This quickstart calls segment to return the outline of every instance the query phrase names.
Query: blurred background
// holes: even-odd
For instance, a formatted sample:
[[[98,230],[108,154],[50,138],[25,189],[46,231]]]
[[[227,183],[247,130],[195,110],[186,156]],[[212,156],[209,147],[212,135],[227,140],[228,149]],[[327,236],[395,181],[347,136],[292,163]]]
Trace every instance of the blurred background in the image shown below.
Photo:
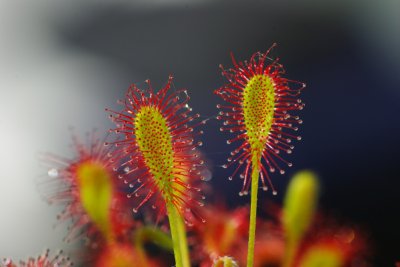
[[[205,130],[203,149],[209,160],[213,175],[210,183],[228,199],[229,205],[246,204],[250,199],[238,196],[241,180],[227,181],[230,171],[220,168],[232,148],[225,143],[226,136],[219,132],[215,106],[220,100],[212,91],[224,83],[217,65],[231,66],[229,53],[233,52],[238,60],[244,60],[257,51],[266,51],[274,41],[278,43],[271,56],[280,57],[286,69],[288,78],[307,82],[302,98],[307,105],[301,115],[305,123],[300,131],[303,139],[288,158],[295,164],[284,176],[274,175],[273,182],[280,194],[263,193],[261,203],[272,201],[279,204],[290,177],[297,170],[309,168],[318,172],[322,183],[321,208],[327,216],[362,227],[372,248],[372,258],[374,266],[394,266],[394,262],[400,259],[399,159],[400,113],[400,0],[317,1],[313,0],[285,1],[241,1],[235,0],[107,1],[11,1],[1,0],[0,5],[0,162],[0,257],[22,259],[39,254],[45,248],[74,249],[61,240],[66,234],[65,224],[56,226],[56,215],[61,209],[48,206],[41,196],[41,184],[46,178],[47,169],[40,165],[39,152],[53,152],[61,155],[72,156],[69,126],[74,126],[79,134],[98,128],[100,132],[113,126],[104,111],[105,107],[120,109],[115,100],[122,98],[131,82],[145,88],[144,80],[150,78],[155,88],[163,87],[170,73],[175,75],[174,88],[188,88],[192,99],[191,106],[205,118],[211,118]]]

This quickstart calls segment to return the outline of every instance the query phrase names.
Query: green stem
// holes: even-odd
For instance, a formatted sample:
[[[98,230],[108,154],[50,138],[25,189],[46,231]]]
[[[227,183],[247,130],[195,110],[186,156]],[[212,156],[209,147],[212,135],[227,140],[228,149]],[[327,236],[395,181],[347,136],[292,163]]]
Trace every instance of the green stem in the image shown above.
[[[142,231],[139,229],[136,233],[134,241],[134,244],[138,255],[138,262],[144,267],[148,267],[149,265],[147,261],[146,253],[144,248],[144,244],[142,236]]]
[[[143,246],[143,244],[149,241],[164,249],[168,251],[173,251],[173,248],[171,236],[165,233],[160,229],[152,226],[145,226],[138,228],[135,232],[135,243],[140,244]]]
[[[286,242],[285,258],[284,256],[284,258],[283,267],[291,267],[294,261],[294,259],[297,253],[298,242],[297,242],[293,240],[290,240]]]
[[[178,212],[177,211],[178,219],[178,230],[180,237],[179,241],[180,240],[179,244],[181,249],[182,257],[182,262],[184,267],[190,267],[190,262],[189,251],[186,233],[186,229],[184,221]]]
[[[257,208],[258,189],[259,175],[259,157],[253,155],[252,159],[252,163],[251,184],[251,195],[250,218],[249,233],[248,246],[247,263],[247,267],[253,267],[254,257],[255,236],[256,230]]]
[[[167,203],[167,209],[172,238],[173,244],[176,267],[190,267],[189,252],[187,242],[185,225],[181,216],[174,205],[171,203]]]

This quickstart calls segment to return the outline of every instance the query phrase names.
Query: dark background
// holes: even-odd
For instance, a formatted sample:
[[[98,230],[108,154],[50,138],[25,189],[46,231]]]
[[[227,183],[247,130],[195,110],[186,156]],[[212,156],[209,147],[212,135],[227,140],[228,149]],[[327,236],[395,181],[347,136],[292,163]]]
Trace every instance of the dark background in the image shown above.
[[[362,227],[372,246],[374,266],[394,266],[394,262],[400,259],[399,243],[400,239],[398,160],[400,125],[400,59],[399,22],[400,5],[398,1],[346,1],[341,2],[291,1],[199,1],[189,2],[179,1],[129,4],[125,1],[58,4],[46,10],[45,24],[54,46],[59,50],[96,58],[95,64],[105,65],[106,81],[102,83],[96,82],[96,99],[100,98],[102,106],[117,108],[116,99],[123,97],[125,91],[132,82],[144,87],[144,80],[150,78],[156,88],[164,85],[170,72],[175,76],[174,84],[176,88],[188,88],[192,99],[191,106],[205,118],[211,118],[205,130],[203,149],[209,159],[213,174],[212,185],[222,190],[231,205],[248,203],[249,197],[239,198],[240,180],[229,182],[226,178],[232,170],[220,168],[232,148],[225,143],[226,137],[218,131],[219,122],[214,119],[217,112],[215,105],[222,101],[212,92],[224,83],[217,65],[231,66],[230,51],[240,60],[248,59],[255,51],[265,51],[275,42],[279,44],[272,52],[272,56],[280,58],[286,69],[288,78],[305,82],[307,86],[302,95],[306,107],[300,114],[305,123],[300,130],[303,140],[297,143],[294,153],[288,157],[295,165],[283,176],[273,174],[273,182],[280,193],[276,198],[265,192],[260,198],[279,203],[292,173],[305,168],[315,170],[320,176],[322,184],[321,207],[325,214]],[[75,91],[85,95],[86,87]],[[106,114],[99,114],[107,126]]]

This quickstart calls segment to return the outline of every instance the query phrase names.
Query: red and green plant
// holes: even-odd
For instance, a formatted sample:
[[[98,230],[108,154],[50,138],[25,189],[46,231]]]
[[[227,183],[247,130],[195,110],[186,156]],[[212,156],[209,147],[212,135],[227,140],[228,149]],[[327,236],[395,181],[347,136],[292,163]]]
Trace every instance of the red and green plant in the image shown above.
[[[104,142],[93,136],[88,144],[81,143],[77,137],[72,138],[77,157],[70,159],[52,155],[48,157],[52,166],[48,173],[56,189],[48,198],[49,202],[64,205],[64,210],[59,216],[59,221],[68,221],[72,223],[66,240],[80,240],[83,236],[90,241],[84,249],[80,260],[84,266],[109,267],[139,266],[143,267],[164,266],[190,267],[227,266],[340,267],[352,266],[353,259],[365,263],[366,243],[359,231],[350,228],[344,233],[341,226],[320,224],[317,205],[319,189],[317,176],[311,171],[301,171],[294,176],[288,187],[283,205],[270,211],[271,219],[257,216],[259,180],[264,191],[271,187],[273,195],[278,194],[271,181],[273,173],[285,174],[285,168],[293,165],[281,154],[291,154],[294,148],[292,142],[302,138],[295,133],[302,121],[295,113],[305,106],[298,96],[306,84],[284,78],[284,67],[270,55],[275,44],[265,53],[256,52],[248,61],[237,62],[232,55],[233,67],[228,69],[221,68],[227,83],[214,92],[226,102],[217,106],[219,112],[216,118],[222,122],[221,131],[233,134],[226,143],[240,142],[230,154],[223,168],[234,167],[228,180],[238,177],[244,181],[239,195],[251,195],[250,205],[232,209],[220,201],[205,203],[205,194],[218,194],[218,190],[214,190],[205,184],[206,158],[199,148],[203,143],[197,139],[204,133],[199,128],[207,122],[198,114],[192,114],[187,90],[172,90],[172,75],[165,86],[156,92],[148,81],[146,91],[133,85],[128,89],[120,111],[106,110],[116,126],[111,130],[114,139]],[[0,266],[46,267],[71,266],[71,261],[58,255],[50,258],[47,252],[37,258],[16,264],[9,259],[4,260]]]
[[[215,91],[228,105],[218,105],[217,108],[223,109],[216,118],[223,121],[223,126],[220,131],[227,131],[238,134],[226,142],[229,144],[237,140],[243,142],[231,153],[232,157],[228,158],[228,164],[222,165],[227,168],[237,162],[239,163],[232,175],[235,175],[242,169],[240,176],[243,180],[243,186],[240,195],[247,195],[251,187],[250,221],[247,266],[253,266],[254,256],[254,248],[256,228],[258,188],[260,178],[263,190],[267,191],[267,181],[274,194],[277,193],[272,184],[269,174],[278,170],[282,175],[286,172],[277,162],[283,162],[286,166],[291,167],[292,163],[286,161],[280,156],[281,152],[291,154],[294,147],[291,143],[293,139],[301,140],[301,136],[296,136],[286,131],[298,131],[297,125],[303,122],[291,112],[303,109],[304,105],[297,97],[306,84],[283,78],[284,70],[282,65],[278,63],[278,58],[270,63],[267,62],[269,54],[274,45],[264,54],[255,52],[248,62],[238,62],[232,57],[234,67],[226,70],[221,66],[223,76],[228,80],[227,84]],[[301,84],[301,88],[292,89],[290,84]]]

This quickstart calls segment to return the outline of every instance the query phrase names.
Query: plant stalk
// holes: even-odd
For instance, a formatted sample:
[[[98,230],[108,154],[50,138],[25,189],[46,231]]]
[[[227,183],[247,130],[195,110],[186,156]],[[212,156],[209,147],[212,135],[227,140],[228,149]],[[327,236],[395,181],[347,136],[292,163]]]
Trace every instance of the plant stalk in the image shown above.
[[[175,206],[171,203],[167,203],[167,209],[172,238],[173,244],[174,254],[176,265],[176,267],[190,267],[189,252],[187,242],[185,225],[181,215],[177,210]]]
[[[283,263],[283,267],[291,267],[293,264],[295,256],[296,256],[298,243],[293,240],[289,240],[289,242],[286,242],[286,246],[285,257]]]
[[[260,168],[259,165],[260,164],[258,155],[253,155],[252,160],[251,186],[251,195],[250,218],[249,233],[248,246],[247,263],[247,267],[253,267],[254,259],[255,236],[256,230],[257,208],[258,191],[259,175]],[[254,153],[257,154],[259,153]]]

